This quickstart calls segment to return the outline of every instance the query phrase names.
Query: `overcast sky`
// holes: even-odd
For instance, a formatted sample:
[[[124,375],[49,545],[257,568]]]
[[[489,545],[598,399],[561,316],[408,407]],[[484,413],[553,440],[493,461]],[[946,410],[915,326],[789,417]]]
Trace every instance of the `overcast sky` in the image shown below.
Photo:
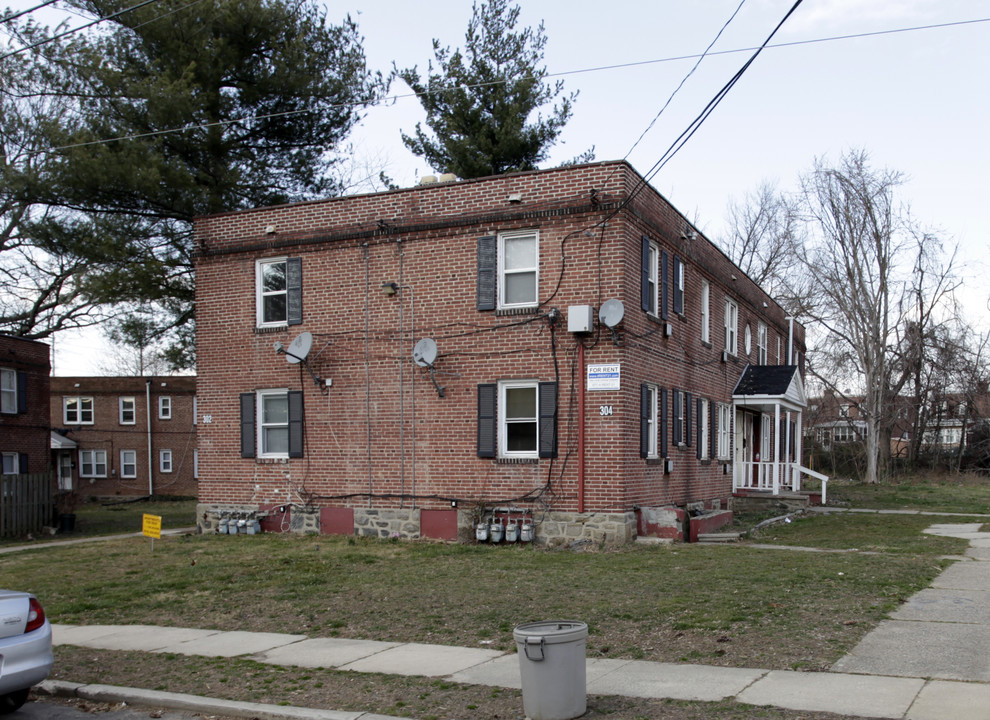
[[[752,192],[764,179],[777,182],[781,190],[793,190],[818,156],[834,162],[849,149],[866,149],[876,167],[900,171],[906,180],[899,194],[918,222],[960,246],[967,313],[972,323],[985,324],[988,313],[985,257],[990,243],[990,215],[986,195],[990,156],[987,77],[990,72],[990,0],[805,0],[697,133],[653,179],[651,184],[713,240],[723,233],[727,204]],[[610,0],[524,0],[520,25],[544,24],[548,39],[544,61],[549,73],[564,80],[567,91],[580,90],[573,116],[546,166],[554,166],[594,146],[597,160],[626,159],[644,175],[789,11],[793,0]],[[335,23],[348,13],[360,26],[370,67],[384,71],[418,65],[423,72],[432,56],[432,38],[460,47],[472,9],[469,0],[432,0],[428,4],[401,0],[327,1],[328,18]],[[399,131],[411,133],[424,114],[401,80],[391,87],[398,99],[370,111],[353,139],[357,155],[373,159],[400,186],[410,185],[433,170],[403,147]],[[59,339],[55,373],[65,375],[96,373],[87,358],[96,356],[91,340]],[[735,12],[735,18],[648,133],[633,147],[701,54]],[[20,0],[14,8],[32,7],[34,0]]]

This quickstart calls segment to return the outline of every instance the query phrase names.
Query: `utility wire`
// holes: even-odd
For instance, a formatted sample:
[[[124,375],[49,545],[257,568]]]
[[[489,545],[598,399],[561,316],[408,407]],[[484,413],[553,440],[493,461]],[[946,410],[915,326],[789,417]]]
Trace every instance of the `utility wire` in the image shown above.
[[[18,18],[24,15],[34,12],[50,5],[55,4],[59,0],[48,0],[36,6],[19,12],[13,13],[2,18],[0,18],[0,23],[5,23]]]

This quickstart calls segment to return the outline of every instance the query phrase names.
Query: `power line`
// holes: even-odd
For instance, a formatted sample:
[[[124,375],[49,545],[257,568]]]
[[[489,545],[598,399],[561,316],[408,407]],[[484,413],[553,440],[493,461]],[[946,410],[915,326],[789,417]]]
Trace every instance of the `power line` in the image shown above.
[[[36,6],[19,12],[13,13],[2,18],[0,18],[0,23],[5,23],[36,11],[53,4],[59,0],[48,0]]]

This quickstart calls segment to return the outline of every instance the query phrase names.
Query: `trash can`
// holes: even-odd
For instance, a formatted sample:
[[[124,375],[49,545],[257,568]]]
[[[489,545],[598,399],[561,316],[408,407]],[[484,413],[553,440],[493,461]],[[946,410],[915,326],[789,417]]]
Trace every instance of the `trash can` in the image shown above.
[[[568,620],[554,620],[524,624],[515,628],[514,633],[519,658],[524,711],[529,720],[570,720],[586,713],[586,639],[589,631],[586,623]]]

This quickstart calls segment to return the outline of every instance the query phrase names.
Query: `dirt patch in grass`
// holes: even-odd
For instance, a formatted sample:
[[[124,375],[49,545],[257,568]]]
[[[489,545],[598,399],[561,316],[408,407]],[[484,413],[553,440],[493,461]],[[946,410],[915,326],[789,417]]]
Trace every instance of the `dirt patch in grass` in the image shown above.
[[[240,701],[372,713],[429,720],[470,717],[480,719],[522,719],[523,701],[519,690],[459,684],[440,679],[352,673],[329,670],[273,666],[244,659],[196,658],[174,655],[103,651],[59,646],[53,678],[187,693]],[[744,705],[733,702],[705,703],[589,695],[587,719],[611,717],[639,720],[743,720],[820,720],[859,719],[827,713],[811,713]],[[155,678],[150,688],[148,678]]]

